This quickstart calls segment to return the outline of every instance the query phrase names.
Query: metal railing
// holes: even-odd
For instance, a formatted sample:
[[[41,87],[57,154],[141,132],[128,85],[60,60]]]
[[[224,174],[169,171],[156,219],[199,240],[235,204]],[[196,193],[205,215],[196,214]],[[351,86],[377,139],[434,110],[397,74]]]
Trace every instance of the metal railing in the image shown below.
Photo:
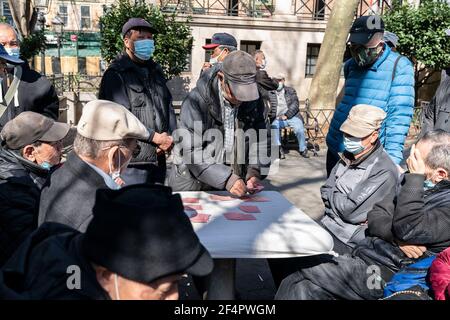
[[[54,87],[58,95],[62,96],[64,92],[74,92],[78,93],[83,92],[97,93],[99,89],[102,77],[103,76],[94,76],[78,74],[66,74],[62,75],[48,75],[47,77]]]

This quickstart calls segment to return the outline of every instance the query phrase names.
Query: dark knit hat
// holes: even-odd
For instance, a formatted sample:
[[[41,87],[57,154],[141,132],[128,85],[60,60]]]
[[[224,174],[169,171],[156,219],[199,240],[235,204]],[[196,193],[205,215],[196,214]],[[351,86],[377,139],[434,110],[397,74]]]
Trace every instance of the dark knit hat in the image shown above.
[[[97,191],[95,204],[93,210],[93,218],[87,229],[83,242],[83,250],[89,260],[127,279],[142,283],[150,283],[160,278],[176,274],[187,273],[198,276],[204,276],[210,273],[213,267],[213,262],[208,252],[200,242],[192,227],[190,220],[185,214],[180,195],[172,193],[171,188],[157,185],[140,184],[126,187],[119,190],[101,189]]]

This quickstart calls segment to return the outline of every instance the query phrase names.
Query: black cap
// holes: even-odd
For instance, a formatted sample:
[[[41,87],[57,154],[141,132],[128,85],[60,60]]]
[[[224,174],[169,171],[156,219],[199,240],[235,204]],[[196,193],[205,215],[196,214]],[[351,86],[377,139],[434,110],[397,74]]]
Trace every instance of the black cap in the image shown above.
[[[211,39],[211,43],[203,46],[203,49],[213,49],[221,45],[231,46],[237,48],[237,42],[234,36],[231,35],[227,33],[215,33]]]
[[[379,32],[384,32],[384,23],[380,16],[375,15],[370,16],[362,16],[356,19],[351,27],[349,41],[350,42],[363,45],[368,43],[372,39],[373,35]]]
[[[97,191],[95,204],[93,210],[93,218],[88,227],[83,240],[83,250],[89,260],[127,279],[142,283],[150,283],[160,278],[176,274],[187,273],[198,276],[204,276],[210,273],[213,267],[213,262],[207,250],[203,247],[193,229],[190,221],[185,213],[180,195],[172,193],[171,188],[158,185],[137,184],[126,187],[119,190],[101,189]]]
[[[132,29],[146,28],[147,29],[152,33],[156,33],[156,29],[147,21],[141,18],[131,18],[123,25],[122,30],[122,37],[124,37],[127,32]]]
[[[20,59],[9,55],[5,49],[3,45],[0,44],[0,59],[2,59],[10,63],[11,64],[16,65],[24,63],[24,61]]]

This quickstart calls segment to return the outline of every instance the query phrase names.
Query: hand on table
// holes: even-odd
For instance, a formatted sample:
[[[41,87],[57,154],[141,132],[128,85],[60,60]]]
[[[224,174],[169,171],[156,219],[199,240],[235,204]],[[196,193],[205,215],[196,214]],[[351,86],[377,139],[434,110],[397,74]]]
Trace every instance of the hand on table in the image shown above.
[[[234,183],[229,192],[234,195],[238,197],[240,197],[244,196],[247,192],[247,188],[243,180],[241,178]]]
[[[246,185],[248,192],[253,194],[261,191],[264,187],[260,182],[260,180],[259,179],[255,177],[251,177],[251,178],[247,180],[247,184]]]

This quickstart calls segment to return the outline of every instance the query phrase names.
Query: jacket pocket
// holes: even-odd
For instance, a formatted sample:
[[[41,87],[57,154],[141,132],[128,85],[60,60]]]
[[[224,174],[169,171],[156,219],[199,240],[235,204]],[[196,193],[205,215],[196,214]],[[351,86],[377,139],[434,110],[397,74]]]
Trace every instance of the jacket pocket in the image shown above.
[[[145,93],[145,89],[142,86],[138,85],[129,85],[130,104],[132,108],[138,108],[145,107],[146,103]]]
[[[184,164],[178,165],[173,164],[168,181],[169,186],[172,187],[173,191],[198,191],[202,190],[202,183],[193,177],[190,172],[188,168]]]

